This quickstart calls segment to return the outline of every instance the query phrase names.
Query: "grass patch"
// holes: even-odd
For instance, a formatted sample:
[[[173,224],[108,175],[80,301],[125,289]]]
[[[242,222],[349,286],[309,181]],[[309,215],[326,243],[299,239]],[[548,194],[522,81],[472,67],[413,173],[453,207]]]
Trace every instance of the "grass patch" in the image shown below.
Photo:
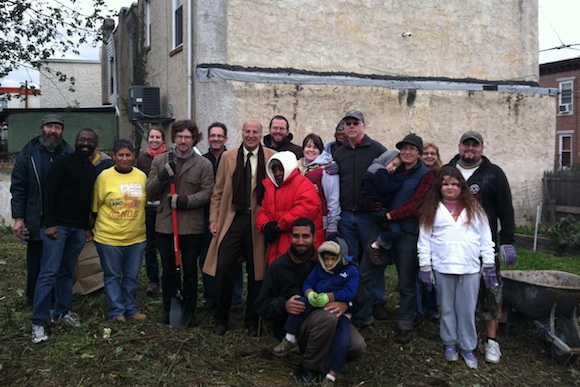
[[[9,232],[0,232],[0,323],[0,384],[4,386],[199,386],[296,386],[289,376],[302,359],[296,353],[280,359],[269,354],[276,341],[266,327],[260,338],[250,338],[243,331],[243,312],[232,312],[229,331],[222,338],[212,335],[212,311],[196,312],[197,325],[179,331],[153,322],[161,311],[160,294],[152,298],[144,294],[147,284],[144,268],[141,273],[138,301],[141,311],[149,315],[151,320],[144,322],[113,323],[107,320],[104,294],[99,292],[86,296],[74,295],[74,308],[81,318],[81,328],[71,331],[59,325],[53,328],[48,342],[36,345],[30,342],[30,315],[24,311],[25,299],[24,293],[26,273],[24,246],[17,243]],[[391,265],[385,272],[386,296],[391,319],[377,323],[362,332],[369,346],[365,356],[348,363],[339,377],[337,386],[520,386],[579,385],[580,376],[577,366],[558,366],[551,358],[549,344],[535,331],[525,329],[509,336],[499,333],[503,356],[500,364],[492,365],[484,363],[481,345],[476,352],[481,368],[469,371],[462,362],[447,363],[443,358],[438,325],[421,321],[415,326],[413,340],[403,347],[394,342],[395,313],[398,300],[396,271]],[[579,258],[563,258],[517,249],[518,261],[514,269],[555,269],[580,274]],[[110,339],[103,338],[103,328],[111,328]]]

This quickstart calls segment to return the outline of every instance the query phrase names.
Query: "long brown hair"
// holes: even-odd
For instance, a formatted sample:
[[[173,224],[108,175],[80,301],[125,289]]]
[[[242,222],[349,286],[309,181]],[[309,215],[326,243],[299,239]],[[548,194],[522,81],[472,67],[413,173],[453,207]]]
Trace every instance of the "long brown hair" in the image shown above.
[[[443,200],[441,192],[443,181],[449,178],[455,178],[459,183],[461,191],[457,200],[465,209],[467,213],[467,222],[471,223],[473,219],[477,217],[481,218],[486,216],[478,201],[470,192],[465,180],[458,169],[450,165],[444,165],[437,173],[434,181],[430,189],[424,199],[419,203],[417,212],[419,216],[419,224],[428,230],[432,229],[434,222],[435,216],[439,203]]]

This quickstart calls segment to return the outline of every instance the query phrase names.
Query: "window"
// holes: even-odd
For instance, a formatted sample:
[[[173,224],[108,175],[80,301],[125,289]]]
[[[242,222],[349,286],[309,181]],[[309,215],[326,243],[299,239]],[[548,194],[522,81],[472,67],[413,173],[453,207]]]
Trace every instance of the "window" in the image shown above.
[[[183,0],[173,0],[174,10],[174,18],[173,22],[174,30],[174,47],[180,46],[183,42]]]
[[[115,73],[114,58],[111,57],[109,60],[109,91],[110,95],[114,95],[115,93]]]
[[[559,169],[564,169],[572,166],[572,134],[559,134],[559,153],[558,151],[559,157]]]
[[[150,0],[146,0],[145,5],[145,46],[150,48],[151,44],[151,2]]]
[[[573,109],[573,79],[567,79],[565,80],[559,80],[559,101],[558,114],[567,114],[572,113]]]

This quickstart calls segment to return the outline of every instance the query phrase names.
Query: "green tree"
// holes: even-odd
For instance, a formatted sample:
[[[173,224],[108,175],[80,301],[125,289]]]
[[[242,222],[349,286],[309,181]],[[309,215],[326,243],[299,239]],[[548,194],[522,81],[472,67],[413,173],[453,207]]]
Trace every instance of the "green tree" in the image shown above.
[[[79,54],[78,48],[84,44],[98,44],[100,37],[100,28],[104,19],[105,5],[104,0],[0,0],[0,79],[6,76],[13,70],[21,66],[30,66],[41,71],[43,67],[43,61],[58,54],[67,53]],[[91,2],[90,13],[86,13],[81,10],[80,5],[87,9],[87,2]],[[62,81],[68,80],[66,74],[58,73],[57,77]]]

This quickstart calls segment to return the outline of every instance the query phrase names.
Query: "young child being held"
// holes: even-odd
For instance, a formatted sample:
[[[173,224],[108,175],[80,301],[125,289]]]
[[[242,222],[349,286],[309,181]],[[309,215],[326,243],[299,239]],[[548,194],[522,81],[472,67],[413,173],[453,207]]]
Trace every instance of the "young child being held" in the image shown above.
[[[298,350],[298,345],[296,337],[301,325],[309,314],[316,308],[322,308],[330,302],[336,301],[349,303],[354,299],[358,287],[359,273],[349,260],[346,254],[347,249],[345,241],[341,240],[342,244],[332,241],[323,242],[318,249],[319,262],[305,280],[303,286],[304,297],[297,299],[305,303],[306,309],[299,315],[290,314],[286,321],[285,328],[287,333],[281,343],[276,346],[271,353],[276,356],[284,356],[290,352]],[[334,383],[336,376],[342,369],[346,360],[347,353],[350,337],[349,333],[350,315],[343,314],[339,318],[331,345],[327,367],[329,371],[325,377]]]
[[[477,335],[475,323],[475,314],[480,281],[480,274],[482,270],[486,288],[498,288],[498,282],[494,264],[494,245],[487,216],[475,197],[470,193],[467,185],[459,170],[449,164],[440,169],[430,190],[418,208],[420,226],[418,244],[419,268],[419,279],[428,290],[435,280],[437,285],[438,303],[441,309],[440,336],[445,345],[445,359],[452,362],[458,360],[457,344],[467,367],[477,369],[477,360],[472,352],[477,347]]]
[[[372,211],[373,218],[383,230],[379,237],[369,247],[371,261],[376,264],[383,263],[380,249],[389,250],[400,234],[400,228],[398,222],[394,221],[387,221],[385,215],[396,192],[398,192],[404,179],[404,174],[400,173],[402,162],[399,156],[399,150],[390,150],[382,153],[379,157],[375,158],[363,176],[361,193],[363,200],[363,208]]]

